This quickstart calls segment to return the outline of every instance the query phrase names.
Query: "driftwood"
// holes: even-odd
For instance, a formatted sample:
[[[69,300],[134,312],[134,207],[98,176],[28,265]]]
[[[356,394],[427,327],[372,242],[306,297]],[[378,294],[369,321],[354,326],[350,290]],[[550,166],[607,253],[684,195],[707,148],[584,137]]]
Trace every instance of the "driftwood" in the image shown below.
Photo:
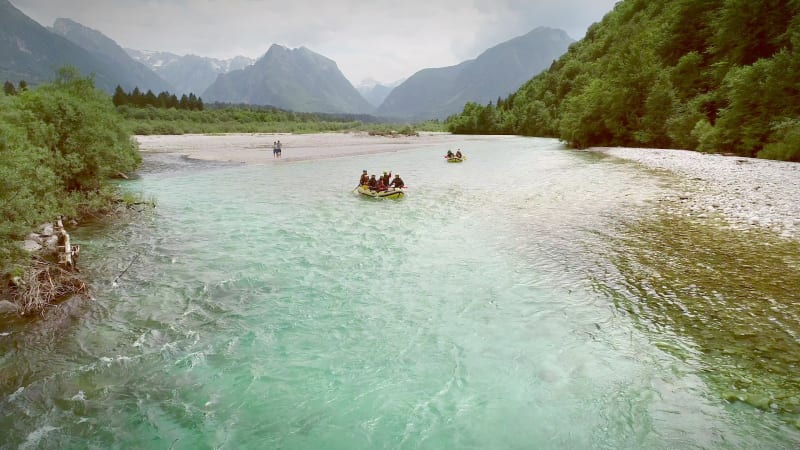
[[[78,274],[77,262],[80,254],[80,245],[72,245],[69,234],[64,227],[62,218],[60,216],[53,225],[47,224],[42,227],[43,234],[37,237],[46,245],[45,239],[53,239],[55,246],[48,248],[55,250],[57,264],[48,257],[53,253],[46,252],[33,256],[32,261],[23,274],[12,278],[10,288],[12,300],[16,303],[18,312],[22,315],[27,315],[41,312],[61,297],[73,294],[86,292],[87,286]]]
[[[63,225],[62,219],[60,216],[56,223],[55,229],[55,233],[58,238],[57,248],[58,262],[60,266],[73,270],[77,270],[76,264],[80,251],[80,247],[77,245],[71,245],[70,241],[70,237]]]
[[[59,298],[69,294],[85,293],[87,288],[85,283],[76,272],[69,270],[37,257],[21,277],[15,277],[12,293],[12,300],[17,304],[19,313],[24,316],[34,313],[40,313],[46,308],[51,305]]]

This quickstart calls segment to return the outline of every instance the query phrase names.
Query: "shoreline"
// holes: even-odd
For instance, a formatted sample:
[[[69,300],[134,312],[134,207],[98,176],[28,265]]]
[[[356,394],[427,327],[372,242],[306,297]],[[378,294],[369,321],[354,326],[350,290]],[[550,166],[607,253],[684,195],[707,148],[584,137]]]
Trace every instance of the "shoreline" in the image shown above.
[[[689,150],[616,147],[592,147],[587,150],[638,163],[650,169],[667,171],[680,177],[681,181],[675,188],[685,193],[676,198],[667,198],[662,200],[683,203],[682,213],[691,217],[703,219],[715,215],[722,215],[731,227],[738,230],[764,229],[774,232],[784,238],[800,240],[800,164],[788,162],[703,153]]]
[[[141,153],[174,153],[196,160],[239,163],[259,165],[367,155],[418,149],[422,147],[439,147],[444,150],[447,146],[464,140],[464,136],[440,132],[422,132],[417,136],[370,136],[367,132],[349,133],[327,133],[296,134],[286,133],[221,134],[151,135],[138,135],[134,137],[139,144]],[[274,158],[272,150],[273,142],[279,140],[282,144],[282,157]]]
[[[702,153],[688,150],[623,147],[592,147],[582,151],[594,152],[634,162],[653,170],[663,170],[679,176],[680,180],[674,187],[680,194],[660,199],[668,204],[680,204],[677,208],[667,207],[673,212],[701,219],[711,216],[723,217],[732,228],[739,230],[766,229],[785,238],[800,240],[800,164],[796,163]],[[436,148],[443,152],[460,142],[481,136],[452,134],[444,132],[424,132],[416,136],[371,136],[365,132],[334,132],[302,134],[283,133],[154,135],[135,135],[142,153],[163,153],[178,154],[194,160],[262,165],[367,155],[418,149],[422,147]],[[272,143],[278,140],[282,142],[282,158],[273,158]],[[491,135],[496,139],[519,138],[515,135]]]

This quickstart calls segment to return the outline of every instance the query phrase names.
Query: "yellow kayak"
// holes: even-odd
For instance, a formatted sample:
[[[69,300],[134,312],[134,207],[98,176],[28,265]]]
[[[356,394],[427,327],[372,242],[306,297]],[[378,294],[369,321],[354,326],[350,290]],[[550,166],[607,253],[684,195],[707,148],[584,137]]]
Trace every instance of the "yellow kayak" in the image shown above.
[[[452,157],[446,158],[448,163],[458,163],[462,162],[467,158],[465,157],[454,157],[456,156]]]
[[[386,198],[395,199],[402,198],[404,194],[403,190],[391,187],[384,191],[380,191],[370,190],[368,186],[362,185],[357,188],[358,193],[365,196],[375,198]]]

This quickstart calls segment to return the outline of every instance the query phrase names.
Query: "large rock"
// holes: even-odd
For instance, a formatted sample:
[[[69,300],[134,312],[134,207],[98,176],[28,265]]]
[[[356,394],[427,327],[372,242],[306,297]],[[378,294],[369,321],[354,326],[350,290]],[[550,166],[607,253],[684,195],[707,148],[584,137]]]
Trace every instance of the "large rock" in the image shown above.
[[[34,252],[38,251],[42,249],[42,245],[37,242],[33,240],[25,240],[22,245],[23,250],[30,252]]]

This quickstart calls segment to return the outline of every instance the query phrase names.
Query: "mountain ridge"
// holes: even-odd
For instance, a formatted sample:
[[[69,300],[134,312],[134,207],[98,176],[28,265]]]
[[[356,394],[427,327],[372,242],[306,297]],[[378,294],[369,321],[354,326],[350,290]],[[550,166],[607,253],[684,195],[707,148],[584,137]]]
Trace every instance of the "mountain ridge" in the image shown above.
[[[139,50],[125,48],[126,53],[134,59],[145,65],[174,86],[178,95],[192,93],[201,94],[216,80],[219,74],[241,69],[253,64],[255,60],[244,56],[238,55],[228,59],[220,59],[191,54],[181,56],[170,52]]]
[[[0,0],[0,78],[14,82],[25,80],[30,86],[54,80],[58,69],[66,65],[74,66],[85,76],[92,75],[96,86],[111,93],[118,83],[129,88],[134,87],[127,83],[128,77],[112,64],[98,57],[67,39],[52,32],[20,11],[7,0]]]
[[[217,79],[203,94],[204,101],[264,105],[268,105],[300,112],[342,113],[355,114],[373,113],[375,109],[365,100],[339,70],[336,62],[305,47],[290,49],[278,44],[273,44],[266,53],[252,65],[242,69],[219,75]]]
[[[378,109],[378,115],[400,117],[410,119],[442,119],[461,111],[467,102],[485,103],[512,93],[524,83],[545,69],[568,49],[574,41],[564,30],[547,27],[538,27],[524,35],[518,36],[489,48],[475,58],[452,66],[422,69],[394,89]]]
[[[97,57],[103,59],[116,66],[128,74],[128,80],[119,82],[125,88],[130,88],[131,84],[143,91],[151,90],[156,93],[166,91],[175,92],[174,87],[146,66],[130,57],[127,52],[112,39],[99,31],[88,27],[68,18],[57,18],[49,30],[55,34],[65,38]],[[125,82],[129,86],[124,86]]]

